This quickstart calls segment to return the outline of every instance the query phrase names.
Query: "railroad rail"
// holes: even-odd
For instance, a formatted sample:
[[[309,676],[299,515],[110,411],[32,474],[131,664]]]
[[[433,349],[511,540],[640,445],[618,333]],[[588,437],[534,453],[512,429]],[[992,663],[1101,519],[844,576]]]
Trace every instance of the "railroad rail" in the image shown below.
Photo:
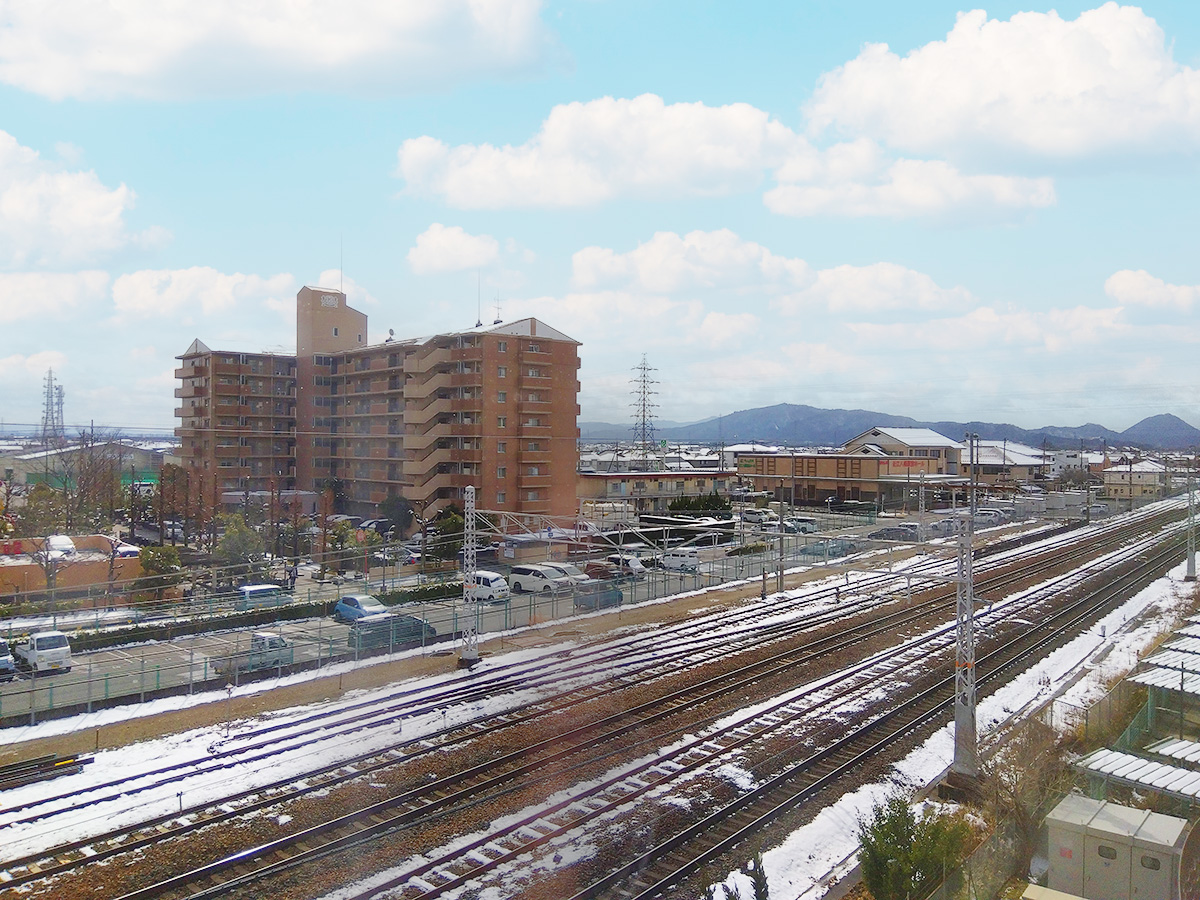
[[[755,609],[753,616],[747,615],[742,634],[726,630],[721,639],[727,653],[741,641],[747,646],[764,641],[777,641],[803,630],[812,630],[828,623],[857,607],[860,611],[869,607],[869,603],[856,603],[848,600],[835,610],[819,610],[797,621],[763,624],[762,619],[777,615],[788,606],[795,613],[795,601],[791,597]],[[743,671],[739,670],[739,678],[728,679],[726,693],[765,676],[766,672],[776,672],[808,662],[839,644],[828,640],[823,643],[814,643],[804,652],[792,649],[752,664]],[[378,760],[377,766],[396,765],[410,760],[420,753],[427,753],[445,745],[443,741],[461,742],[475,738],[485,730],[481,728],[468,729],[457,727],[438,737],[443,740],[424,741],[422,747],[415,742],[401,743],[381,751],[374,751],[369,757]],[[549,703],[544,699],[506,716],[504,722],[490,724],[488,728],[505,728],[586,700],[599,695],[600,691],[593,685],[583,690],[577,689],[556,694]],[[590,662],[613,666],[616,657],[628,662],[632,657],[631,647],[639,647],[647,656],[640,660],[642,669],[626,664],[622,673],[627,679],[646,680],[654,664],[649,658],[649,642],[654,638],[647,637],[624,644],[613,642],[618,646],[607,654],[598,648],[587,648],[581,655],[590,654]],[[695,665],[697,658],[713,652],[712,638],[706,638],[701,634],[688,637],[688,628],[699,627],[695,620],[672,630],[672,636],[681,641],[681,647],[674,651],[673,661],[681,666],[685,663]],[[938,600],[932,600],[876,620],[873,633],[866,624],[858,632],[843,634],[845,644],[862,640],[864,635],[897,628],[902,623],[913,621],[937,608]],[[526,687],[536,671],[543,673],[547,684],[554,679],[567,677],[572,670],[566,666],[554,672],[546,672],[546,660],[541,660],[490,681],[487,690],[501,690],[525,679]],[[1095,553],[1104,546],[1117,545],[1149,525],[1144,521],[1102,531],[1107,543],[1097,540],[1092,545],[1089,552]],[[404,708],[403,702],[411,701],[420,691],[409,691],[405,701],[379,712],[379,721],[387,721],[389,715],[392,722],[407,715],[415,715],[415,707]],[[93,838],[88,842],[92,861],[100,855],[108,856],[155,841],[148,836],[137,843],[128,842],[109,851],[102,846],[97,854],[98,839]],[[520,772],[519,768],[511,768],[513,760],[507,759],[502,762],[510,765],[509,774],[495,774],[503,770],[503,764],[488,768],[492,774],[476,773],[480,777],[497,779],[492,786],[497,786],[516,777]],[[454,804],[443,800],[433,805],[426,800],[419,803],[420,815],[408,810],[406,822],[412,822],[439,809],[451,808]],[[343,771],[336,778],[340,782],[375,770],[375,764],[367,764],[367,757],[355,761],[356,771]],[[377,825],[373,828],[356,830],[355,834],[338,838],[341,844],[353,842],[388,829]],[[184,886],[181,882],[173,887],[165,884],[153,886],[152,893],[139,892],[128,896],[159,896],[175,892]],[[1054,558],[1039,564],[1040,568],[1048,571],[1054,565],[1062,565],[1065,558],[1060,549],[1042,555]],[[913,573],[900,572],[882,575],[875,579],[864,579],[862,583],[878,585]],[[447,689],[441,696],[426,695],[421,701],[425,705],[444,702],[453,702],[451,690]],[[264,796],[253,808],[276,804],[300,794],[293,792],[287,796]],[[472,687],[472,678],[456,679],[456,689],[483,691],[483,687],[476,681]],[[383,809],[373,807],[355,814],[361,819],[368,821],[383,814]],[[440,784],[423,796],[427,798],[451,789],[453,784]],[[252,856],[254,851],[248,851],[252,855],[228,863],[229,868],[244,866]],[[328,824],[328,832],[348,828],[346,821]],[[984,590],[999,590],[1006,582],[997,575],[997,581]],[[1006,576],[1008,584],[1020,577],[1029,577],[1029,568],[1022,573]],[[686,702],[677,697],[658,701],[669,707],[671,702]],[[527,748],[519,754],[526,760],[530,760],[532,748]],[[813,595],[828,600],[829,591],[818,591]],[[10,872],[24,861],[12,861],[7,864]],[[640,721],[623,728],[626,732],[644,724]],[[1173,518],[1168,512],[1161,517],[1160,525]],[[320,719],[313,717],[313,728],[321,728]],[[49,872],[44,869],[39,873],[29,873],[38,877],[45,877]],[[584,739],[580,746],[594,746],[594,741]],[[169,832],[178,836],[188,833],[188,829]],[[243,808],[227,815],[245,814],[248,808]],[[591,723],[584,728],[595,730],[600,723]],[[658,640],[662,640],[664,628],[655,633]],[[169,835],[158,829],[158,840]],[[1005,561],[998,559],[992,565],[1003,566]],[[315,789],[327,788],[327,783],[321,782]],[[534,753],[538,765],[545,762]],[[325,847],[324,852],[332,852],[335,847]],[[22,882],[28,879],[18,873],[18,877]],[[261,794],[263,789],[257,787],[254,792]],[[631,711],[621,714],[629,719]],[[197,822],[195,827],[199,828],[206,823]],[[67,871],[70,867],[65,865],[60,871]],[[483,696],[478,693],[461,696]],[[178,813],[165,819],[178,818]],[[270,852],[277,852],[279,848],[272,847]],[[254,848],[261,853],[267,848]],[[561,738],[555,742],[562,748]],[[420,798],[410,797],[409,803]],[[670,715],[669,709],[660,715]],[[395,822],[386,827],[396,827]],[[344,761],[340,768],[347,768]],[[708,684],[709,690],[717,690]],[[64,848],[56,848],[56,853]]]

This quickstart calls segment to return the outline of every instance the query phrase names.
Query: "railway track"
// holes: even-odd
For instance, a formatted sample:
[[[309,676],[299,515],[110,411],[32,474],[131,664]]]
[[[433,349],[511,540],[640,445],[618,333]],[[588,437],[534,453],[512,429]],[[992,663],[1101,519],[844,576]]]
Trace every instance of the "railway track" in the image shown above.
[[[811,629],[829,621],[830,610],[815,614],[806,622],[762,624],[763,620],[779,614],[789,601],[794,608],[794,600],[784,600],[755,611],[754,617],[759,624],[745,623],[741,627],[745,629],[745,635],[738,635],[735,629],[722,635],[728,651],[730,643],[744,638],[748,643],[752,635],[756,634],[759,640],[780,640],[785,633],[807,627]],[[763,673],[783,671],[790,667],[798,666],[837,646],[836,641],[814,644],[808,651],[807,661],[804,654],[796,651],[787,652],[776,655],[747,667],[745,672],[741,674],[742,682],[735,678],[727,683],[740,687],[743,683],[764,677]],[[421,752],[435,752],[438,748],[437,742],[424,741],[422,747],[416,742],[409,742],[390,747],[382,754],[376,753],[377,764],[368,764],[364,758],[356,771],[344,771],[337,776],[339,780],[349,780],[374,770],[373,765],[385,766],[398,764],[409,761]],[[419,814],[410,809],[405,810],[402,815],[408,817],[403,821],[412,822],[441,810],[454,807],[454,803],[443,799],[449,796],[455,796],[454,785],[450,783],[440,783],[418,797],[408,797],[407,802],[417,802],[417,808],[422,809]],[[554,702],[535,704],[506,717],[509,721],[491,724],[489,728],[506,728],[540,715],[546,715],[566,706],[587,701],[578,690],[573,697],[571,692],[562,692],[554,697]],[[144,846],[171,835],[181,837],[200,828],[204,824],[197,819],[190,828],[172,829],[166,835],[160,827],[156,839],[150,835],[109,848],[101,846],[98,852],[97,846],[100,842],[93,838],[87,847],[91,860],[101,856],[112,856],[125,851],[134,846]],[[360,819],[376,826],[372,828],[357,829],[355,834],[343,833],[321,852],[332,852],[335,846],[362,840],[371,834],[388,829],[371,820],[380,819],[385,810],[378,808],[370,808],[357,814]],[[929,614],[944,598],[916,606],[911,610],[901,611],[877,622],[876,632],[897,628],[908,622],[916,621],[920,616]],[[686,629],[681,625],[674,634],[682,643],[691,640],[696,642],[694,646],[678,649],[675,653],[674,662],[684,660],[690,653],[693,657],[702,649],[711,650],[711,644],[705,645],[705,639],[701,636],[688,637]],[[495,766],[489,766],[487,772],[476,773],[479,777],[495,780],[494,788],[521,775],[520,767],[510,769],[506,774],[501,763]],[[173,887],[166,884],[153,886],[150,893],[140,892],[128,896],[191,896],[181,882]],[[544,668],[545,662],[528,665],[519,672],[507,673],[510,677],[494,680],[490,689],[501,689],[505,685],[511,686],[515,680],[532,678],[531,672],[539,665]],[[1103,535],[1113,545],[1128,539],[1130,532],[1147,527],[1144,522],[1110,530]],[[472,740],[480,732],[469,729],[449,729],[441,738],[460,742]],[[1054,564],[1063,565],[1064,557],[1061,549],[1053,549],[1042,556],[1053,557],[1053,561],[1047,560],[1040,564],[1041,568],[1048,569]],[[260,798],[253,808],[260,809],[268,805],[274,805],[286,800],[288,796],[268,796]],[[867,586],[883,584],[889,579],[894,580],[905,575],[901,573],[881,576],[877,579],[862,579]],[[644,680],[650,665],[640,671],[629,665],[625,670],[628,676]],[[845,643],[860,642],[869,631],[864,630],[844,636]],[[229,869],[247,866],[251,859],[247,858],[234,858],[226,863]],[[340,830],[345,831],[350,825],[346,822],[330,823],[323,833],[331,833]],[[630,646],[619,647],[615,652],[627,661],[632,657]],[[597,651],[592,662],[600,660],[607,664],[612,664],[612,657]],[[288,839],[300,844],[313,839],[314,835],[307,834],[303,837]],[[665,699],[661,702],[668,711],[655,714],[662,716],[670,715],[669,707],[672,699]],[[44,878],[48,873],[44,867],[36,866],[43,871],[24,874]],[[226,811],[224,818],[245,814],[245,808],[231,812]],[[832,614],[843,615],[852,604],[848,602]],[[260,848],[259,855],[269,849],[272,854],[282,852],[280,847]],[[986,589],[1001,589],[1005,581],[997,575],[995,586]],[[574,752],[581,753],[590,743],[584,739]],[[404,716],[404,711],[391,708],[385,714]],[[1100,549],[1101,543],[1098,539],[1089,551],[1093,553]],[[18,883],[27,880],[35,880],[17,872]],[[70,871],[71,866],[61,862],[60,872]],[[531,758],[529,747],[520,754],[527,760]],[[10,877],[13,871],[22,861],[14,861],[9,870]],[[563,677],[561,671],[556,675],[546,672],[546,678]],[[989,565],[1001,566],[1005,563],[999,559]],[[61,856],[64,848],[58,847],[55,852]],[[214,877],[214,873],[206,872],[204,878]],[[587,728],[595,730],[597,724],[590,724]],[[677,696],[674,702],[686,702]],[[738,687],[729,687],[726,692],[736,690]],[[512,760],[504,760],[508,765],[512,766]],[[435,702],[426,696],[425,702]],[[641,727],[643,723],[627,727]],[[386,827],[397,827],[395,822]],[[394,802],[393,807],[403,805]],[[555,740],[560,748],[562,742]],[[432,796],[437,802],[429,801]],[[1170,512],[1163,518],[1170,518]],[[592,692],[584,690],[584,695]],[[539,764],[546,764],[544,759]],[[160,821],[155,826],[162,826]],[[294,793],[289,796],[298,796]]]

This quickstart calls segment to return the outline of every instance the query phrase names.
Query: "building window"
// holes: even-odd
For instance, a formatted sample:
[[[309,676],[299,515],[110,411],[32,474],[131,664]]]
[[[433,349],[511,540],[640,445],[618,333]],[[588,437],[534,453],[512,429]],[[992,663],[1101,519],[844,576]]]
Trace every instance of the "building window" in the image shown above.
[[[535,490],[530,490],[526,492],[525,500],[530,501],[537,501],[539,498],[539,492]]]
[[[500,505],[506,503],[506,492],[501,491],[497,493],[496,497],[497,499],[497,504]]]
[[[501,441],[497,443],[497,453],[506,453],[506,441]]]
[[[1143,868],[1158,871],[1161,867],[1161,861],[1157,858],[1152,856],[1144,855],[1140,858],[1140,863]]]
[[[507,341],[498,341],[498,352],[507,352]],[[503,374],[503,367],[501,370],[501,374]]]
[[[500,416],[497,420],[497,424],[498,428],[502,429],[506,428],[506,416]]]
[[[499,378],[505,378],[507,374],[507,370],[505,366],[498,366],[497,373]]]
[[[502,479],[506,478],[506,467],[497,467],[497,478]]]
[[[357,341],[362,344],[363,338],[362,334],[358,334],[357,337]]]
[[[337,327],[333,327],[333,336],[335,337],[339,336],[339,328]]]
[[[506,391],[499,391],[497,397],[498,403],[505,403],[507,398]]]
[[[1098,855],[1102,858],[1112,860],[1117,858],[1118,854],[1115,848],[1104,845],[1098,845]]]

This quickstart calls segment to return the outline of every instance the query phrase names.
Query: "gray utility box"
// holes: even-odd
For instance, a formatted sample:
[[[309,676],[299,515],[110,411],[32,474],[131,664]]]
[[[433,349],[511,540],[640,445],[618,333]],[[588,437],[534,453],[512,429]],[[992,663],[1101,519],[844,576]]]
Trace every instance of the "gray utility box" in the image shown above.
[[[1189,827],[1188,820],[1068,794],[1047,817],[1049,840],[1049,888],[1091,900],[1178,900],[1180,858]]]

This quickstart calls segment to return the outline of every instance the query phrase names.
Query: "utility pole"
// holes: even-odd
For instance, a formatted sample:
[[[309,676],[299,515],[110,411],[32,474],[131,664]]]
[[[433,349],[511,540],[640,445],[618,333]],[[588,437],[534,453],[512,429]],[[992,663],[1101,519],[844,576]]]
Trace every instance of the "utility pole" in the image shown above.
[[[973,547],[974,515],[976,507],[976,449],[979,435],[967,434],[968,452],[971,463],[971,495],[968,515],[960,518],[958,533],[956,624],[955,712],[954,757],[951,767],[952,774],[974,781],[979,777],[976,707],[975,643],[973,621]]]
[[[1196,582],[1196,549],[1195,526],[1195,507],[1193,489],[1193,476],[1189,473],[1187,484],[1188,500],[1187,554],[1185,581]]]

